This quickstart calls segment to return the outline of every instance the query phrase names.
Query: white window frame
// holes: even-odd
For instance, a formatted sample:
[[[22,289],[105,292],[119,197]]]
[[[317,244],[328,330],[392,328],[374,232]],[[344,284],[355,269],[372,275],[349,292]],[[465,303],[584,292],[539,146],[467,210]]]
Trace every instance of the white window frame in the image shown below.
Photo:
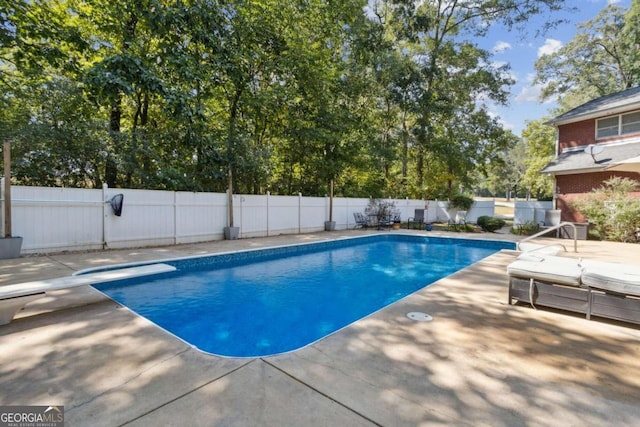
[[[640,109],[635,111],[628,112],[615,116],[603,117],[599,119],[596,119],[595,134],[595,139],[598,140],[619,136],[640,133],[640,130],[630,132],[622,133],[622,117],[632,114],[636,114],[640,113]],[[599,121],[604,120],[615,118],[613,117],[617,118],[617,129],[616,133],[612,135],[602,136],[598,136],[599,130]],[[609,129],[613,126],[610,126],[604,129]],[[631,123],[636,123],[635,121]],[[629,125],[628,123],[625,125]]]

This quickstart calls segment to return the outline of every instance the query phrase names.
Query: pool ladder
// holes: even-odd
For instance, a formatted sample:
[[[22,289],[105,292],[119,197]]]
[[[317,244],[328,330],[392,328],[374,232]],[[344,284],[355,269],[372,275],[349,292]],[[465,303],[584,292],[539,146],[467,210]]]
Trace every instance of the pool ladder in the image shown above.
[[[568,222],[561,222],[561,223],[544,229],[533,235],[529,236],[524,239],[520,240],[517,244],[517,249],[522,250],[520,246],[523,242],[529,241],[535,238],[540,237],[549,233],[556,230],[559,230],[567,226],[573,227],[574,252],[578,253],[577,248],[577,229],[574,223]],[[559,245],[563,247],[565,252],[567,252],[567,249],[565,245],[560,243],[554,243],[554,245]]]

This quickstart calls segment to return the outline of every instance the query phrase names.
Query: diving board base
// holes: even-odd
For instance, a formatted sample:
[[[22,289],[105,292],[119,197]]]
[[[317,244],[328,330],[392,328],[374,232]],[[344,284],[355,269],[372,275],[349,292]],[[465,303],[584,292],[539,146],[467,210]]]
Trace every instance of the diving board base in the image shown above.
[[[0,300],[0,325],[4,325],[10,323],[18,311],[19,311],[27,304],[43,297],[47,295],[44,291],[39,293],[15,297],[12,297]]]

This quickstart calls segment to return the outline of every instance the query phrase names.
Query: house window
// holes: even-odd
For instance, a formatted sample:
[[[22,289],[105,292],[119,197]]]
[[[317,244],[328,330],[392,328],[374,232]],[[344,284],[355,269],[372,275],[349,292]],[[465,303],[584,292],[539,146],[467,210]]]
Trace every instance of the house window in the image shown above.
[[[596,125],[596,138],[603,138],[640,132],[640,111],[629,113],[597,120]]]
[[[618,136],[619,116],[614,117],[607,118],[605,119],[601,119],[597,121],[597,138],[603,138],[613,136]]]
[[[621,116],[621,121],[622,129],[621,134],[626,134],[631,133],[640,132],[640,111],[632,113],[626,114]]]

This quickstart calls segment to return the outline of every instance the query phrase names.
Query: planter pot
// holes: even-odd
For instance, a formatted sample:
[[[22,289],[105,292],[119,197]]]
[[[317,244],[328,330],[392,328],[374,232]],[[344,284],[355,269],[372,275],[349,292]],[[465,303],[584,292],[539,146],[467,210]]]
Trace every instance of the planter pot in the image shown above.
[[[336,222],[334,221],[325,221],[324,223],[325,231],[335,231]]]
[[[240,228],[238,227],[224,227],[224,236],[225,240],[234,240],[238,239],[239,235],[239,232]]]
[[[432,231],[433,227],[432,224],[425,224],[425,230],[428,231]]]
[[[21,237],[11,237],[7,238],[0,238],[0,259],[5,259],[18,258],[20,255],[23,238]]]
[[[397,230],[400,229],[400,223],[393,223],[392,228],[393,230]]]

